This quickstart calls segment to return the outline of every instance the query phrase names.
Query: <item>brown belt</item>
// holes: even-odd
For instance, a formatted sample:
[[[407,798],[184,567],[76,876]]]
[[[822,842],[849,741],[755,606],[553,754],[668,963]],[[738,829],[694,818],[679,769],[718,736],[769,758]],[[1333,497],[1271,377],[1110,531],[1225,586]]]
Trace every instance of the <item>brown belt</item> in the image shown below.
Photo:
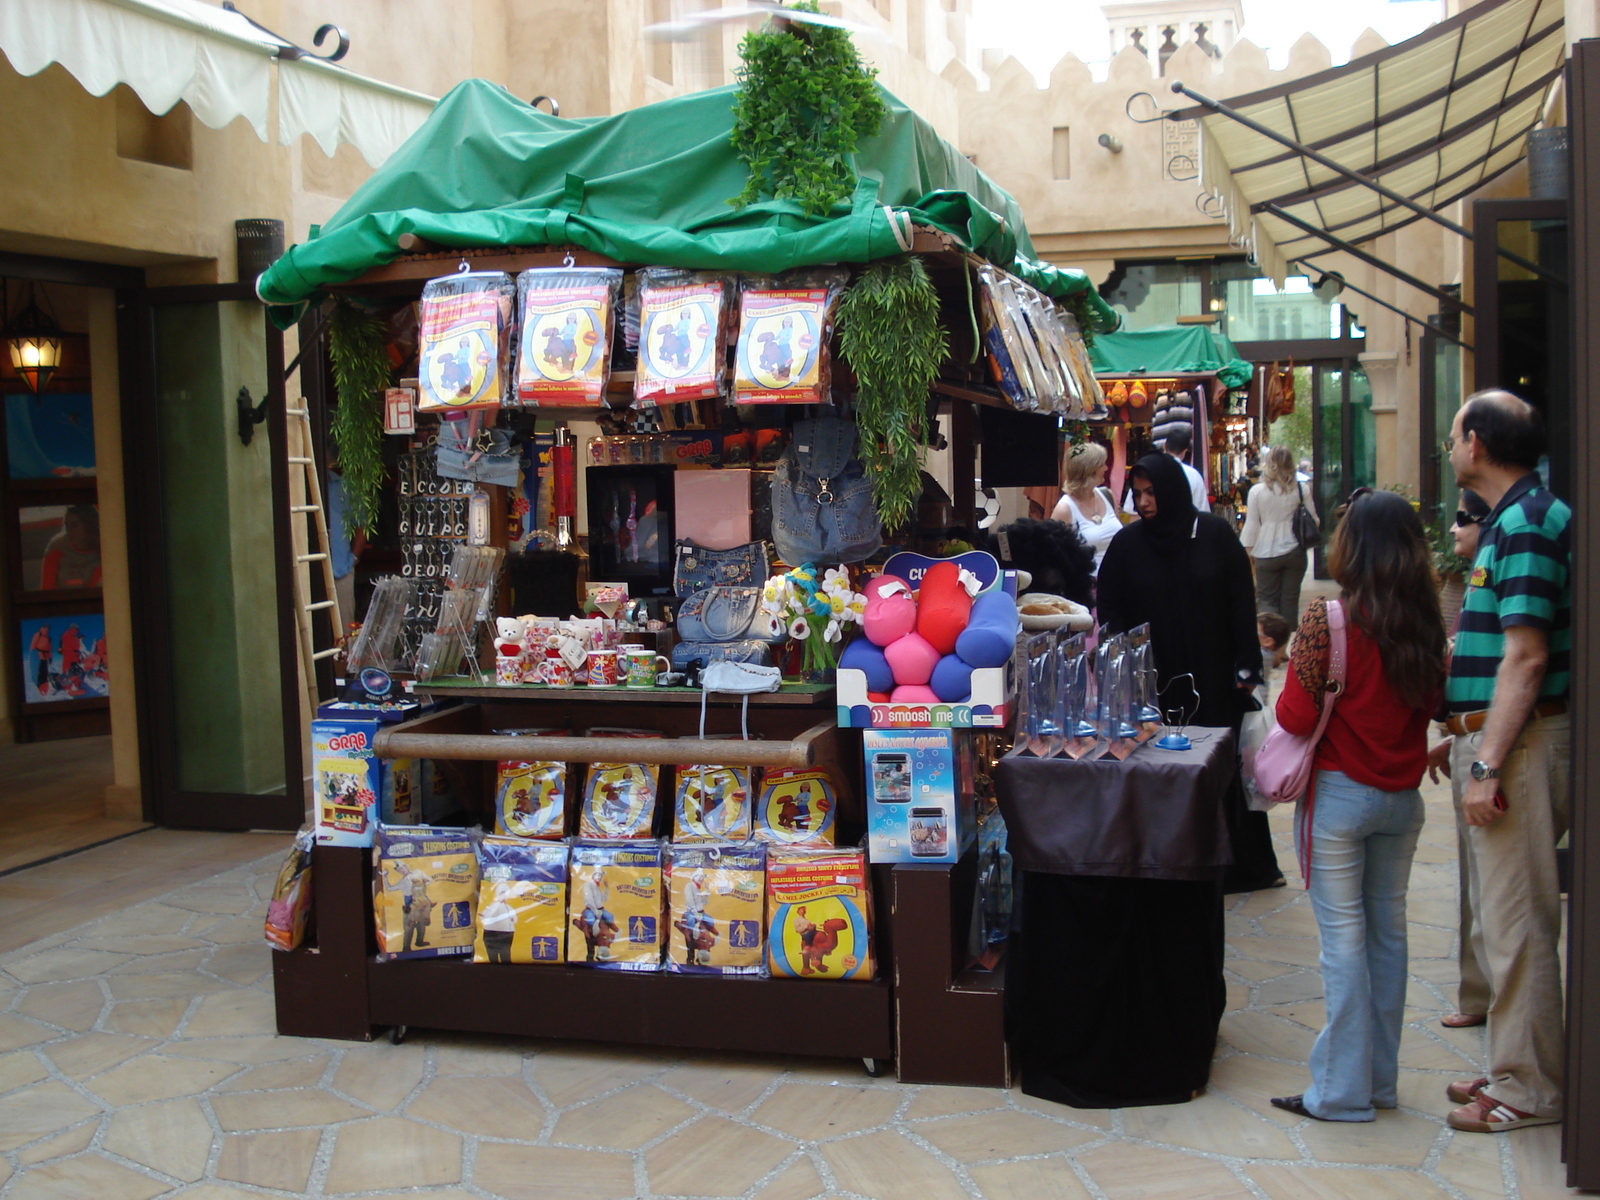
[[[1446,722],[1448,730],[1453,734],[1461,736],[1480,731],[1486,722],[1489,710],[1478,710],[1473,712],[1453,715]],[[1563,700],[1540,701],[1533,709],[1529,719],[1535,720],[1562,714],[1568,712],[1568,702]]]

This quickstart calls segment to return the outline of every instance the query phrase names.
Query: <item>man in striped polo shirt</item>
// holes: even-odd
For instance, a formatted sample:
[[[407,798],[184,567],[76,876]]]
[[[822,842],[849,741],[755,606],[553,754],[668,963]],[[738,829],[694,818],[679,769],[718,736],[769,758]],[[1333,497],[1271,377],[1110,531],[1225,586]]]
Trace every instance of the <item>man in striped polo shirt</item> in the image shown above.
[[[1430,762],[1463,779],[1456,815],[1466,826],[1468,897],[1477,925],[1473,932],[1490,986],[1487,1078],[1452,1083],[1446,1091],[1461,1106],[1450,1113],[1449,1124],[1459,1130],[1490,1133],[1561,1121],[1563,1113],[1563,994],[1557,948],[1562,917],[1554,847],[1567,830],[1570,808],[1568,691],[1570,667],[1570,508],[1543,487],[1535,468],[1545,450],[1545,433],[1538,411],[1509,393],[1490,390],[1470,396],[1455,418],[1448,449],[1459,484],[1476,492],[1492,507],[1470,575],[1446,690],[1451,738],[1434,748]]]

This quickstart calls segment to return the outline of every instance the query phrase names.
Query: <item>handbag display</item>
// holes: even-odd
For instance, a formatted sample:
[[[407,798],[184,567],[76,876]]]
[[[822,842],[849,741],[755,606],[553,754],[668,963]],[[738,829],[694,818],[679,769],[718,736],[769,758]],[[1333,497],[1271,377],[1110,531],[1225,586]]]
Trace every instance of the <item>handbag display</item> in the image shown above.
[[[755,664],[768,664],[771,660],[770,646],[766,643],[752,640],[731,642],[685,641],[680,640],[673,645],[670,656],[672,668],[675,672],[685,671],[692,666],[703,667],[712,662],[728,661]]]
[[[1346,677],[1346,638],[1345,615],[1340,602],[1331,600],[1326,604],[1330,636],[1330,658],[1325,695],[1318,724],[1310,735],[1297,736],[1278,725],[1267,734],[1254,758],[1245,768],[1252,772],[1257,792],[1267,803],[1287,803],[1296,801],[1305,795],[1311,781],[1316,750],[1324,734],[1339,695],[1343,693]]]
[[[701,546],[689,539],[676,541],[674,555],[673,582],[674,594],[682,598],[710,587],[753,587],[759,590],[768,578],[769,568],[766,542],[757,540],[727,550],[714,550]]]
[[[1316,519],[1306,507],[1304,501],[1304,484],[1297,484],[1300,501],[1291,521],[1291,529],[1298,548],[1306,550],[1313,549],[1321,544],[1323,539],[1320,527]]]
[[[676,620],[679,637],[688,641],[719,642],[754,640],[765,642],[782,642],[788,634],[782,624],[761,609],[762,589],[758,587],[734,587],[712,586],[693,592],[683,600],[678,609]]]
[[[858,433],[854,423],[830,415],[796,422],[793,439],[778,462],[772,476],[771,495],[773,542],[781,561],[792,566],[810,562],[819,565],[863,562],[882,545],[881,523],[872,498],[871,484],[858,453]]]

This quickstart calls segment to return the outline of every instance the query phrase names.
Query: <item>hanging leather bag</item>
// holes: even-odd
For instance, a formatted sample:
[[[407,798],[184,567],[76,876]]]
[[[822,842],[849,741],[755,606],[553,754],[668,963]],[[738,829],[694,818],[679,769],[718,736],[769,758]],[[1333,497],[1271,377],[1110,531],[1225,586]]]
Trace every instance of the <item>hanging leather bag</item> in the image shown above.
[[[1320,525],[1304,503],[1304,484],[1297,484],[1299,503],[1291,521],[1291,530],[1299,548],[1305,550],[1310,550],[1320,545],[1323,539]]]
[[[781,561],[794,567],[808,562],[819,566],[863,561],[882,545],[881,523],[872,499],[871,485],[858,452],[858,432],[854,423],[832,415],[796,422],[793,439],[775,466],[772,479],[772,540]]]

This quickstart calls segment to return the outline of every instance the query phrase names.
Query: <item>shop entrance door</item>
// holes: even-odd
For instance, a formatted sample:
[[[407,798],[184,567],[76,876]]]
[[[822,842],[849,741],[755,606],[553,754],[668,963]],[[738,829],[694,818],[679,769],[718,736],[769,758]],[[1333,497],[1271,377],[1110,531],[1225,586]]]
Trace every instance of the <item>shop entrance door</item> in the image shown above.
[[[141,648],[135,666],[143,749],[142,776],[154,819],[165,826],[223,830],[296,828],[305,814],[290,555],[287,470],[283,457],[283,341],[246,285],[124,291],[118,296],[134,613]],[[265,400],[266,424],[250,424],[249,415]],[[249,423],[250,443],[240,436]]]

